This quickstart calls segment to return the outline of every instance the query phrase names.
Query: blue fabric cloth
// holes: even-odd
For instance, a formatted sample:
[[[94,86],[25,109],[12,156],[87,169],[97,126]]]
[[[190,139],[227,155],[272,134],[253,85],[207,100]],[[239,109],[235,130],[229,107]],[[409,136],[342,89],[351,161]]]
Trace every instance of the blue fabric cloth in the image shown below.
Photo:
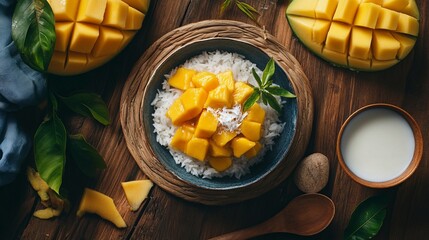
[[[7,184],[13,181],[20,168],[24,158],[27,156],[30,148],[30,138],[20,127],[17,122],[15,114],[13,112],[23,107],[37,104],[41,100],[43,99],[46,93],[46,80],[43,75],[27,66],[22,60],[11,38],[11,20],[15,5],[16,0],[0,0],[0,186]]]

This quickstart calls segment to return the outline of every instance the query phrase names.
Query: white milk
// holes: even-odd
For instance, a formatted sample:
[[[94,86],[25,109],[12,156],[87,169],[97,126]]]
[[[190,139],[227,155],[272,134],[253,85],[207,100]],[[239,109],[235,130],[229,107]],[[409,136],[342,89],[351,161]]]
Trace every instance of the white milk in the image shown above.
[[[410,126],[406,120],[399,114],[391,110],[380,108],[371,108],[360,113],[351,120],[344,130],[341,142],[341,149],[343,158],[345,163],[354,174],[363,179],[374,182],[384,182],[395,178],[405,171],[412,159],[415,147],[414,135]]]

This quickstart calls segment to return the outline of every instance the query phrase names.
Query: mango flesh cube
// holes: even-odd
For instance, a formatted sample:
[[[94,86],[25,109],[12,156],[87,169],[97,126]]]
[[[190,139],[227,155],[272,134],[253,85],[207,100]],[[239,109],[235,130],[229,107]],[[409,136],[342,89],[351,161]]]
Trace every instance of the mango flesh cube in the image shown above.
[[[236,83],[235,81],[235,88],[233,94],[233,100],[234,104],[243,104],[247,99],[253,92],[254,91],[252,87],[251,87],[247,84],[246,83],[237,81]]]
[[[353,67],[353,69],[361,70],[362,69],[370,69],[371,67],[371,60],[369,59],[362,59],[356,58],[349,56],[348,59],[348,64]]]
[[[126,30],[137,30],[141,28],[144,19],[146,15],[139,11],[134,8],[130,7],[128,7],[128,12],[125,27]]]
[[[372,3],[382,6],[384,0],[362,0],[361,4],[362,3]]]
[[[147,12],[149,8],[150,0],[122,0],[126,3],[133,8],[137,9],[138,10],[143,13],[145,13]]]
[[[398,25],[399,18],[399,14],[398,12],[383,8],[382,8],[380,12],[379,17],[377,21],[376,28],[379,29],[392,30],[396,30]]]
[[[79,53],[73,52],[69,52],[69,53],[66,60],[65,66],[65,70],[68,71],[78,71],[78,69],[87,64],[87,56],[88,55]]]
[[[347,54],[336,52],[338,51],[333,51],[326,48],[325,47],[322,51],[322,57],[328,60],[344,66],[347,66],[348,64],[347,58]]]
[[[55,25],[56,38],[55,51],[60,51],[64,52],[67,51],[67,48],[69,44],[71,34],[73,30],[74,24],[75,23],[70,22],[62,23],[60,22]]]
[[[228,107],[226,108],[231,108],[232,106],[232,95],[231,93],[225,85],[220,85],[214,89],[210,91],[209,91],[207,99],[204,105],[204,107],[219,108]]]
[[[85,188],[80,203],[79,208],[77,212],[77,216],[80,217],[84,215],[87,212],[96,214],[105,219],[113,223],[119,228],[124,228],[127,226],[125,222],[119,213],[113,201],[113,199],[97,191],[89,189],[90,188]]]
[[[194,70],[183,68],[178,68],[174,75],[170,77],[170,79],[168,81],[169,84],[173,87],[183,90],[185,90],[194,86],[191,80],[192,78],[197,72]]]
[[[402,59],[406,57],[412,49],[415,43],[416,39],[407,35],[405,35],[397,33],[392,33],[393,37],[400,43],[400,48],[398,51],[397,57],[398,59]]]
[[[204,161],[205,158],[208,150],[209,143],[207,139],[194,137],[188,142],[187,147],[185,153],[191,157],[192,157],[200,161]]]
[[[356,12],[359,6],[360,0],[339,0],[337,8],[333,17],[333,20],[345,23],[352,24],[355,17]]]
[[[405,14],[400,13],[399,15],[398,24],[396,31],[400,33],[403,33],[408,34],[414,36],[418,36],[419,28],[419,24],[417,19],[413,17],[409,16]]]
[[[121,182],[122,187],[126,196],[128,202],[132,211],[137,211],[143,202],[147,197],[151,188],[153,187],[153,182],[147,179],[145,180],[138,180],[126,182]]]
[[[205,138],[209,138],[215,133],[217,129],[218,121],[216,117],[211,113],[207,111],[203,111],[200,116],[198,122],[196,126],[195,135],[196,137]]]
[[[400,11],[404,9],[409,3],[409,0],[384,0],[382,5],[385,9],[386,8],[396,11]]]
[[[319,43],[312,41],[312,38],[307,37],[309,36],[313,36],[313,27],[315,23],[315,19],[305,17],[295,16],[288,16],[288,21],[291,26],[292,27],[294,32],[304,44],[317,54],[321,54],[323,45]]]
[[[349,49],[349,54],[351,57],[363,59],[368,59],[369,55],[369,52],[371,48],[372,36],[372,30],[366,28],[354,27],[351,33],[351,37]]]
[[[104,25],[113,27],[121,29],[125,29],[126,21],[128,13],[128,5],[125,3],[121,1],[115,0],[108,0],[104,16],[104,19],[102,23]]]
[[[82,22],[93,23],[100,24],[103,20],[107,2],[107,0],[80,0],[79,10],[78,13],[77,17],[77,21]]]
[[[250,107],[248,111],[247,110],[248,114],[245,119],[245,120],[255,122],[262,124],[264,124],[263,123],[265,119],[265,110],[257,103],[256,103]]]
[[[189,88],[179,97],[184,107],[185,111],[185,116],[186,114],[185,120],[189,120],[199,115],[201,112],[204,106],[204,104],[207,98],[207,92],[202,88]]]
[[[360,26],[374,29],[376,26],[378,17],[380,13],[381,7],[381,6],[371,3],[361,3],[359,7],[354,21],[354,25],[356,26]]]
[[[235,87],[235,83],[232,71],[225,71],[227,72],[220,73],[216,75],[219,83],[219,85],[225,85],[230,93],[232,93],[233,92]]]
[[[185,111],[185,109],[180,99],[181,98],[177,98],[172,104],[168,110],[166,115],[171,120],[173,124],[177,126],[184,122],[184,121],[188,120]]]
[[[179,150],[182,152],[185,152],[188,143],[191,139],[193,137],[194,131],[189,129],[184,126],[180,126],[176,131],[170,143],[170,144],[174,149]]]
[[[218,80],[215,74],[208,72],[199,72],[192,77],[192,82],[195,86],[199,88],[203,88],[207,91],[210,91],[217,87],[219,84]]]
[[[50,0],[48,1],[53,11],[56,22],[65,21],[73,21],[76,15],[79,5],[79,1],[73,0],[74,1],[54,0]]]
[[[233,150],[233,155],[238,158],[248,151],[256,145],[256,143],[244,137],[235,137],[231,142],[231,146]]]
[[[350,36],[351,28],[350,26],[345,24],[334,22],[333,22],[329,31],[327,35],[326,43],[325,48],[340,53],[346,53],[346,52],[348,45]]]
[[[212,157],[228,157],[232,156],[232,152],[231,148],[230,148],[226,146],[219,146],[212,140],[210,140],[209,143],[209,155]]]
[[[52,55],[50,63],[48,69],[49,72],[54,73],[60,73],[64,70],[66,62],[66,58],[67,58],[66,54],[63,52],[54,51],[53,55]]]
[[[70,51],[73,51],[81,53],[91,53],[92,50],[99,36],[99,27],[95,25],[82,23],[76,23],[72,36],[70,44]]]
[[[122,44],[122,48],[126,47],[127,44],[128,46],[128,44],[132,39],[135,35],[136,33],[136,31],[122,31],[123,37]]]
[[[121,48],[123,37],[121,31],[112,28],[104,27],[100,27],[100,35],[96,43],[92,52],[93,57],[98,57],[112,55],[116,53]]]
[[[410,0],[408,5],[402,10],[403,13],[411,16],[417,19],[420,19],[420,16],[418,8],[416,2],[412,0]]]
[[[209,165],[217,171],[220,172],[227,170],[232,164],[232,158],[230,157],[217,157],[215,158],[209,158],[208,163],[209,161]]]
[[[312,37],[312,41],[320,44],[325,42],[331,23],[330,21],[321,20],[317,19],[314,24],[313,28]]]
[[[333,16],[338,4],[338,0],[319,0],[317,3],[315,10],[315,14],[317,19],[323,19],[330,20],[334,17]]]
[[[313,18],[315,18],[315,11],[318,0],[303,0],[299,1],[291,1],[287,9],[287,14],[290,15],[295,15]]]
[[[244,154],[246,158],[250,159],[251,158],[255,157],[260,151],[262,149],[262,145],[258,142],[255,142],[255,146],[248,151]]]
[[[237,134],[236,132],[222,131],[221,132],[217,132],[213,135],[212,136],[213,141],[219,146],[224,146],[229,142],[235,137],[237,136]]]
[[[261,123],[248,121],[244,120],[245,121],[242,121],[240,128],[241,133],[248,139],[251,141],[257,141],[260,139],[261,135]]]
[[[388,32],[379,30],[381,31],[375,31],[373,37],[374,41],[373,39],[372,51],[374,58],[378,60],[388,60],[395,59],[400,47],[400,43]]]

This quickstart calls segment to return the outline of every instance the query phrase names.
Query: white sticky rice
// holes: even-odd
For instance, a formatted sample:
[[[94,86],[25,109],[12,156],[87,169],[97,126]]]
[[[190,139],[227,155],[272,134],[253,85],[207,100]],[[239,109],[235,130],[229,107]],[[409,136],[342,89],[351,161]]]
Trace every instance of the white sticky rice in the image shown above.
[[[173,101],[181,95],[183,91],[173,88],[171,88],[167,81],[175,72],[177,68],[164,77],[166,78],[162,84],[162,90],[158,90],[155,98],[152,103],[155,110],[153,114],[154,128],[154,132],[157,134],[156,139],[161,145],[167,147],[177,164],[186,169],[186,171],[194,175],[204,178],[208,178],[228,176],[234,177],[238,179],[244,175],[250,172],[250,166],[262,161],[266,151],[271,149],[274,142],[274,138],[280,135],[283,130],[284,124],[280,122],[277,112],[270,107],[260,103],[266,112],[265,121],[263,125],[264,132],[260,141],[262,145],[262,149],[256,157],[249,159],[244,157],[238,158],[234,158],[232,166],[223,172],[218,172],[209,166],[208,162],[202,162],[194,159],[179,151],[173,149],[169,144],[177,128],[166,115],[167,112]],[[207,71],[216,74],[230,70],[232,70],[235,81],[240,81],[248,83],[254,86],[257,84],[251,72],[253,67],[260,76],[262,72],[256,65],[249,61],[239,54],[216,51],[213,52],[205,52],[186,61],[183,65],[179,66],[198,71]]]

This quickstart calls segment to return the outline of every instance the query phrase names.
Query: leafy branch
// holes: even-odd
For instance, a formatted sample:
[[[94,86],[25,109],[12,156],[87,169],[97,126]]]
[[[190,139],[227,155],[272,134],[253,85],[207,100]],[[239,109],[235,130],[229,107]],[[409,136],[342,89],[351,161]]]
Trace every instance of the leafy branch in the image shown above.
[[[221,16],[231,5],[234,1],[236,7],[242,12],[249,18],[257,24],[260,25],[257,20],[257,19],[260,14],[254,7],[249,4],[242,1],[236,0],[224,0],[224,1],[221,6],[220,11]]]
[[[255,104],[260,98],[264,104],[269,105],[274,109],[280,114],[281,112],[281,105],[274,96],[278,96],[288,98],[295,98],[296,96],[287,90],[279,86],[273,84],[273,80],[272,78],[275,72],[275,64],[273,59],[271,58],[265,67],[264,72],[263,70],[262,78],[257,74],[254,68],[252,68],[252,73],[256,81],[257,81],[258,87],[254,87],[254,91],[251,95],[245,102],[243,106],[243,110],[246,111]]]

